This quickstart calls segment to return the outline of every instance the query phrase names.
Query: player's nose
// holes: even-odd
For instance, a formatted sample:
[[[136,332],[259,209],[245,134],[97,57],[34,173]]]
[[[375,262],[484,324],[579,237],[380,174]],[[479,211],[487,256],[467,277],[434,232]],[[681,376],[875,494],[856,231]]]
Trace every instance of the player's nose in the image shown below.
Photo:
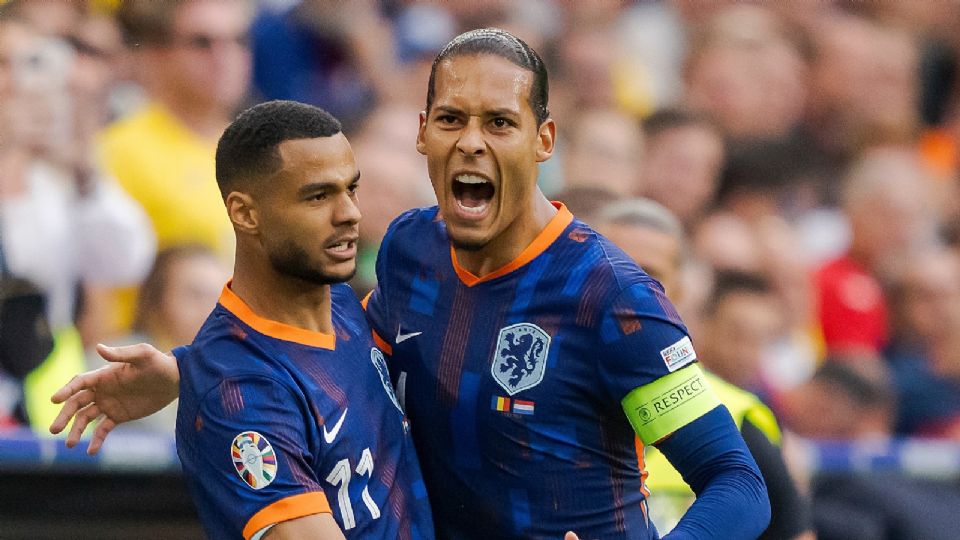
[[[479,119],[471,118],[460,132],[457,142],[457,148],[460,153],[466,156],[474,156],[481,155],[485,151],[486,145],[483,135],[483,131]]]
[[[338,197],[337,204],[335,209],[334,218],[337,223],[356,224],[362,219],[362,215],[359,206],[357,197],[347,194],[343,196]]]

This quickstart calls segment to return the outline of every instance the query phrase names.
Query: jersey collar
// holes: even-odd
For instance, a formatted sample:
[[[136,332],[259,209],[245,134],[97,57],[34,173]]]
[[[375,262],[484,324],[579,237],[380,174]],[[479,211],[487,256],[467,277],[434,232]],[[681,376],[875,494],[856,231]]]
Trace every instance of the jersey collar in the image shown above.
[[[232,280],[225,284],[218,302],[222,306],[243,322],[258,332],[269,337],[313,347],[331,350],[335,349],[336,339],[334,335],[307,330],[264,318],[254,313],[250,307],[238,296],[230,288]]]
[[[547,249],[560,235],[573,220],[573,216],[563,203],[554,201],[550,203],[558,210],[538,236],[513,260],[498,269],[479,277],[462,267],[458,262],[454,248],[450,245],[450,254],[454,269],[460,280],[468,287],[498,278],[516,270],[529,263]]]

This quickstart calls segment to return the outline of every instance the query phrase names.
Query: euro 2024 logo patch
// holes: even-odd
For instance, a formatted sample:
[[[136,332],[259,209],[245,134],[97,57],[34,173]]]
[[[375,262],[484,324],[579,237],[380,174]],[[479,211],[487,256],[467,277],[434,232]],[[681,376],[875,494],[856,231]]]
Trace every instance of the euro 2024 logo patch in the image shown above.
[[[544,330],[531,323],[519,323],[502,328],[499,333],[491,369],[491,374],[501,387],[511,396],[537,385],[543,380],[551,338]]]
[[[231,446],[231,455],[235,469],[242,480],[249,486],[255,490],[259,490],[268,485],[275,479],[278,465],[276,455],[269,441],[259,433],[252,431],[239,433],[234,439]]]

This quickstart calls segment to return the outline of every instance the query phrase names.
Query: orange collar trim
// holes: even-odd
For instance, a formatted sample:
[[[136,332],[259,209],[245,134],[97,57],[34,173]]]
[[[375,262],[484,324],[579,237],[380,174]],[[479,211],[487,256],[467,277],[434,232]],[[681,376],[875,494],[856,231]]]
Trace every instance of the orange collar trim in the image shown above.
[[[562,202],[552,201],[553,206],[559,210],[534,240],[516,258],[500,268],[479,278],[459,264],[454,248],[450,245],[450,251],[453,267],[460,280],[468,287],[498,278],[516,270],[530,262],[546,250],[560,235],[573,220],[573,215]]]
[[[302,329],[279,322],[263,318],[254,313],[250,307],[231,290],[232,279],[224,287],[218,303],[256,331],[273,338],[319,348],[335,350],[336,340],[334,335]]]

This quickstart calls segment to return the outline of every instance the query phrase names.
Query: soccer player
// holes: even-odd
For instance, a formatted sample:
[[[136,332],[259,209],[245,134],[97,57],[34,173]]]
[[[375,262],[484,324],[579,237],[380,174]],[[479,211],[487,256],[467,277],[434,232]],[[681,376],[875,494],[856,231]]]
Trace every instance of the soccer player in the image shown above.
[[[432,538],[434,529],[407,422],[390,385],[382,353],[375,347],[359,301],[344,282],[355,273],[359,214],[356,195],[360,174],[350,146],[336,119],[321,109],[293,102],[269,102],[244,111],[223,133],[216,152],[216,177],[238,241],[234,275],[190,348],[177,349],[180,384],[176,444],[187,483],[209,538]]]
[[[484,29],[461,34],[443,49],[432,66],[425,111],[421,114],[417,148],[425,156],[439,206],[407,212],[390,225],[377,260],[379,286],[367,299],[367,313],[380,347],[390,355],[392,374],[408,409],[440,538],[561,538],[567,529],[589,538],[659,538],[655,526],[648,520],[634,436],[658,445],[691,485],[699,497],[669,538],[755,538],[766,526],[770,514],[764,483],[728,412],[707,388],[683,324],[658,285],[618,249],[575,218],[561,205],[551,204],[536,187],[538,164],[552,156],[557,127],[547,112],[547,74],[541,58],[522,41],[502,30]],[[69,399],[62,416],[97,403],[78,394],[108,378],[103,374],[86,374],[63,388],[56,399]],[[131,411],[112,406],[110,411],[81,409],[77,417],[80,430],[102,411],[114,421],[129,418]],[[132,368],[163,362],[160,353],[142,356]],[[94,432],[96,445],[109,430],[110,423]]]

